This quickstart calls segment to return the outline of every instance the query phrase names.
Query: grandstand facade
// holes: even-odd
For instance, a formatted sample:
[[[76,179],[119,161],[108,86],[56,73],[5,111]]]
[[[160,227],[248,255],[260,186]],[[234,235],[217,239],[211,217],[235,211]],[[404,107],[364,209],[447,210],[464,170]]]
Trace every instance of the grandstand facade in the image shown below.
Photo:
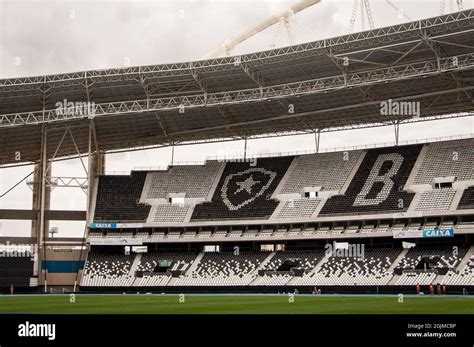
[[[81,288],[88,290],[119,288],[123,290],[221,290],[266,291],[299,290],[310,292],[316,288],[327,291],[381,291],[414,290],[416,285],[443,284],[456,291],[472,289],[474,285],[474,248],[471,241],[474,228],[472,197],[474,185],[474,138],[432,143],[305,155],[243,159],[237,162],[209,161],[200,166],[174,166],[158,171],[135,171],[126,176],[105,175],[98,178],[94,193],[95,209],[91,216],[88,240],[92,248],[82,276]],[[358,246],[360,253],[354,254],[327,252],[329,248]],[[416,247],[406,248],[406,241]]]

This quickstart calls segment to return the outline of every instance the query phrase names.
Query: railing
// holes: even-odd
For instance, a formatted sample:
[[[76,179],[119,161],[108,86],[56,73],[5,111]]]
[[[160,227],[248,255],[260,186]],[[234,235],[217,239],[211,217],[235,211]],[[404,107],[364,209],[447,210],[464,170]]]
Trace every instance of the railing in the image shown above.
[[[247,154],[246,159],[247,161],[253,158],[281,157],[286,156],[293,156],[323,153],[338,152],[379,148],[396,146],[396,142],[385,142],[381,143],[359,145],[347,146],[324,148],[317,151],[315,149],[309,150],[265,153]],[[474,138],[474,133],[470,133],[466,134],[456,135],[449,136],[410,140],[403,141],[399,141],[398,146],[439,142],[445,141],[467,139]],[[245,161],[241,154],[233,156],[232,155],[224,156],[211,156],[206,158],[207,160],[230,161]]]
[[[171,166],[202,165],[204,165],[210,160],[225,162],[237,162],[250,161],[256,158],[283,157],[286,156],[295,156],[315,154],[337,152],[372,149],[396,146],[396,142],[383,142],[381,143],[347,146],[322,148],[317,151],[315,149],[309,150],[279,152],[273,152],[248,154],[244,160],[242,154],[219,156],[209,156],[203,161],[181,161],[175,162],[171,165],[171,163],[167,166],[141,166],[135,167],[130,171],[110,171],[106,171],[106,175],[130,175],[131,171],[165,171]],[[399,141],[398,146],[439,142],[474,138],[474,133],[438,137],[434,137],[422,139]]]

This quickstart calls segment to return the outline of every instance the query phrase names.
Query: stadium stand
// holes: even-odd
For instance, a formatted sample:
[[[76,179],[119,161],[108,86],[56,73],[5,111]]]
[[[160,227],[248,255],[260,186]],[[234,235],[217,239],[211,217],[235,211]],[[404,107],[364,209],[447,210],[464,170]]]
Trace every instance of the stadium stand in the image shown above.
[[[415,269],[419,268],[422,257],[433,257],[434,259],[430,267],[431,269],[450,268],[455,268],[459,263],[464,255],[466,254],[467,250],[466,248],[457,248],[455,252],[454,249],[438,248],[430,248],[426,249],[417,247],[409,250],[406,255],[402,260],[396,267],[398,269]]]
[[[460,270],[449,270],[443,279],[442,283],[448,285],[470,285],[470,286],[474,285],[474,256],[471,256],[468,263]]]
[[[188,269],[195,259],[196,255],[191,253],[147,253],[142,255],[140,262],[136,270],[136,275],[141,272],[142,276],[138,282],[135,282],[137,286],[147,287],[160,286],[166,286],[172,277],[172,273],[169,271],[175,271],[184,272]],[[165,268],[160,268],[160,262],[169,262],[169,266]]]
[[[282,286],[287,284],[293,277],[294,276],[290,273],[284,273],[279,272],[275,273],[269,273],[262,276],[256,279],[255,280],[252,284],[253,285],[264,286]]]
[[[271,259],[268,263],[263,266],[261,270],[266,271],[278,271],[281,266],[286,262],[290,261],[294,263],[294,267],[300,268],[306,271],[312,270],[316,265],[323,257],[323,251],[278,251]]]
[[[406,211],[412,201],[414,194],[403,191],[404,186],[410,174],[422,146],[415,145],[396,148],[369,149],[360,167],[355,176],[352,180],[345,194],[331,197],[322,208],[320,215],[345,214],[376,213],[385,212],[399,212]],[[401,206],[399,202],[403,202]]]
[[[430,190],[423,192],[420,197],[419,201],[414,211],[448,211],[450,208],[457,190],[450,188],[444,188],[438,189]]]
[[[392,274],[388,270],[391,265],[395,260],[400,252],[398,249],[377,249],[373,250],[365,250],[363,259],[355,256],[349,257],[331,256],[322,264],[319,271],[306,274],[296,280],[294,284],[303,285],[385,285],[390,281]]]
[[[101,222],[105,221],[110,222],[145,222],[148,216],[150,210],[150,206],[139,203],[147,173],[145,172],[132,172],[130,176],[101,176],[99,179],[94,217],[94,221]]]
[[[416,271],[407,271],[402,273],[402,274],[397,281],[396,285],[403,285],[408,286],[406,285],[414,286],[418,284],[423,285],[428,285],[433,283],[437,276],[437,273],[432,271],[414,272]]]
[[[432,284],[438,274],[438,270],[445,269],[455,269],[459,264],[468,250],[465,248],[420,248],[416,247],[409,250],[405,256],[400,262],[395,269],[395,271],[402,272],[397,282],[398,285],[415,285],[418,283],[424,285]]]
[[[99,180],[94,221],[145,221],[154,225],[145,229],[89,232],[89,240],[143,240],[143,246],[149,242],[166,244],[173,252],[155,252],[152,246],[150,253],[131,255],[90,253],[81,283],[82,287],[172,287],[179,291],[183,287],[249,287],[328,286],[410,286],[442,283],[456,286],[473,285],[474,260],[467,262],[469,241],[458,236],[442,244],[438,239],[424,240],[413,249],[401,249],[401,240],[394,240],[395,235],[421,235],[424,230],[449,229],[467,235],[474,230],[474,221],[459,210],[474,208],[474,187],[465,182],[460,185],[437,186],[433,180],[444,176],[466,181],[471,179],[465,161],[470,160],[470,141],[463,140],[454,145],[447,143],[426,145],[421,155],[422,145],[414,145],[346,152],[349,160],[341,160],[342,152],[291,157],[260,158],[255,166],[248,162],[207,163],[203,166],[175,166],[166,171],[134,172],[129,176],[102,176]],[[332,238],[344,241],[364,240],[366,247],[363,258],[348,256],[328,256],[320,249]],[[204,252],[204,244],[225,247],[225,243],[244,245],[247,251],[236,255],[226,252]],[[282,243],[289,250],[272,252],[256,250],[267,244]],[[182,203],[164,203],[171,192],[192,200]],[[457,145],[462,145],[458,158],[461,163],[452,164],[450,155]],[[332,191],[324,196],[306,196],[306,187],[317,192]],[[428,172],[429,160],[440,164],[435,173]],[[152,205],[139,204],[140,198]],[[424,212],[438,212],[434,216]]]
[[[190,203],[181,205],[177,204],[160,204],[158,205],[154,205],[151,210],[152,220],[153,223],[180,223],[184,222],[189,211],[191,207]]]
[[[458,180],[465,181],[474,179],[474,172],[472,168],[472,164],[474,160],[474,139],[459,140],[431,143],[427,145],[427,152],[421,166],[418,171],[414,180],[414,184],[432,184],[434,177],[443,177],[454,176]]]
[[[148,190],[146,195],[146,199],[150,199],[167,198],[169,193],[186,193],[186,198],[206,198],[210,191],[213,183],[219,171],[221,163],[214,161],[209,161],[204,165],[171,166],[167,171],[158,171],[149,173],[147,179]]]
[[[265,158],[259,159],[257,166],[251,166],[251,163],[227,163],[219,182],[211,202],[205,202],[196,206],[191,219],[192,221],[201,220],[244,219],[269,219],[279,202],[270,198],[272,194],[287,170],[294,157],[281,157],[279,158]]]
[[[302,220],[311,218],[311,217],[320,203],[322,199],[312,198],[304,198],[300,199],[289,200],[284,202],[283,201],[283,205],[276,217],[271,218],[278,219],[300,219]]]
[[[249,285],[252,280],[256,277],[255,271],[269,253],[267,252],[243,252],[238,255],[231,253],[217,253],[212,252],[205,253],[197,267],[191,274],[181,277],[177,280],[176,285],[187,286],[236,286]]]
[[[186,271],[192,263],[195,257],[195,254],[189,253],[145,253],[141,258],[140,263],[137,268],[137,271],[142,272],[154,272],[161,261],[167,261],[171,262],[171,263],[167,270],[176,271]]]
[[[85,266],[82,281],[82,286],[107,287],[127,287],[132,285],[135,278],[135,276],[130,274],[130,270],[134,257],[135,256],[129,256],[118,254],[103,254],[91,252]]]
[[[321,187],[325,190],[334,191],[338,191],[342,188],[358,158],[360,157],[362,151],[350,151],[348,152],[342,152],[326,153],[300,156],[295,159],[294,169],[291,172],[280,192],[281,194],[300,193],[304,187]]]

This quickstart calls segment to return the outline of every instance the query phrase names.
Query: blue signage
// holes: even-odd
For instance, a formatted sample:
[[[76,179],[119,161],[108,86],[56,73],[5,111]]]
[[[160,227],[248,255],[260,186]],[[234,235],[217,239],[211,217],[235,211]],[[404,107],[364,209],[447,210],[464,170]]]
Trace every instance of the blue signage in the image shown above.
[[[115,229],[117,228],[117,224],[115,223],[91,223],[90,226],[90,228],[104,228]]]
[[[435,229],[429,229],[423,230],[422,237],[426,238],[437,237],[454,237],[454,229],[452,228],[447,228],[443,229],[437,228],[433,228]]]

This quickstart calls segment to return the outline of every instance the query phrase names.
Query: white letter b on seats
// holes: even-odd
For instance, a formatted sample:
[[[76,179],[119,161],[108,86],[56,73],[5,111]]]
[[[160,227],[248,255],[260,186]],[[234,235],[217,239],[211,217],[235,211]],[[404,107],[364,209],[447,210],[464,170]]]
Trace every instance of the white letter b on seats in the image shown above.
[[[387,199],[393,187],[394,183],[392,179],[398,172],[404,160],[403,156],[397,153],[393,153],[389,154],[385,154],[379,155],[362,189],[354,201],[353,206],[363,206],[378,205]],[[378,193],[376,197],[368,199],[366,197],[370,192],[376,182],[383,182],[383,188]],[[388,161],[393,163],[392,167],[387,172],[381,176],[379,174],[383,164]]]

